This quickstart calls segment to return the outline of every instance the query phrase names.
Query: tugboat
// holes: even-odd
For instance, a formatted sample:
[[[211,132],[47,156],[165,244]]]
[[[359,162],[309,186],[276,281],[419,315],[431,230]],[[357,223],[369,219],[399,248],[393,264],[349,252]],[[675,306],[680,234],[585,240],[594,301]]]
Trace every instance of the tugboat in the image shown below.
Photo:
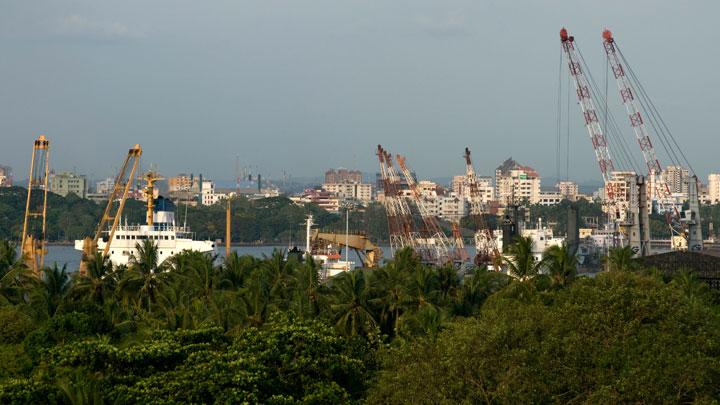
[[[97,242],[98,251],[103,251],[108,243],[110,244],[108,255],[113,265],[127,265],[131,257],[137,255],[137,245],[146,240],[152,240],[158,249],[158,264],[178,253],[187,250],[203,252],[209,252],[214,251],[215,243],[208,240],[202,241],[194,239],[194,235],[187,226],[177,226],[175,219],[175,206],[172,201],[156,194],[154,183],[161,179],[155,172],[149,172],[143,177],[147,185],[143,191],[147,200],[146,224],[138,225],[118,224],[115,230],[113,240],[109,240],[109,230],[104,231],[103,236]],[[75,250],[84,251],[84,240],[75,240]]]

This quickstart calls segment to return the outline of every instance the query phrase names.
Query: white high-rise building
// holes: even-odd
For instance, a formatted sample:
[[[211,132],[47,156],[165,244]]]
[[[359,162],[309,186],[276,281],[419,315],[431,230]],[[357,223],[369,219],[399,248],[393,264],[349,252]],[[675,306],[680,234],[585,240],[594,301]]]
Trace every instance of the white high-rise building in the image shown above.
[[[571,201],[576,201],[579,191],[578,184],[574,182],[570,181],[559,181],[556,186],[560,195],[564,198]]]
[[[372,201],[372,185],[368,183],[357,183],[347,181],[349,182],[333,183],[325,183],[321,186],[325,190],[333,193],[342,199],[354,199],[366,204]]]
[[[540,200],[541,179],[537,172],[532,168],[528,166],[522,166],[510,158],[505,161],[501,166],[496,169],[495,180],[495,193],[496,197],[501,204],[506,205],[513,203],[519,203],[524,200],[528,200],[530,204],[537,204]]]
[[[708,177],[708,187],[707,185],[708,193],[708,199],[711,204],[715,204],[720,203],[720,174],[710,174]]]
[[[664,180],[667,184],[672,194],[688,194],[687,178],[689,178],[689,170],[680,166],[671,166],[666,167],[662,172],[662,176]]]

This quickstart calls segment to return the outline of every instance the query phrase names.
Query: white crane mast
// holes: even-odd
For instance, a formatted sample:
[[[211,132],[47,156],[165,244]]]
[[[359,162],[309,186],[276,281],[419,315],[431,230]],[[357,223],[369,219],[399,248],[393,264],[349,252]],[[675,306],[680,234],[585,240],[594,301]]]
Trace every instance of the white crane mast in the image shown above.
[[[635,93],[628,77],[617,53],[614,39],[611,32],[606,29],[602,34],[604,48],[619,90],[621,100],[626,109],[630,123],[632,127],[648,170],[648,176],[652,178],[658,202],[661,208],[665,208],[666,202],[673,196],[667,183],[660,175],[662,170],[651,140],[649,132],[644,122],[643,116],[636,103]],[[667,220],[674,235],[682,232],[679,228],[679,214],[676,208],[673,208],[673,218]]]
[[[600,125],[598,114],[591,96],[591,92],[589,83],[582,70],[574,45],[574,37],[570,36],[565,28],[561,28],[560,34],[562,49],[565,54],[567,60],[570,73],[573,79],[579,103],[584,117],[585,125],[589,135],[604,182],[607,196],[608,212],[617,211],[617,206],[615,196],[616,192],[612,186],[611,177],[611,172],[615,170],[613,162],[608,147],[608,143]],[[620,212],[614,212],[617,218]]]

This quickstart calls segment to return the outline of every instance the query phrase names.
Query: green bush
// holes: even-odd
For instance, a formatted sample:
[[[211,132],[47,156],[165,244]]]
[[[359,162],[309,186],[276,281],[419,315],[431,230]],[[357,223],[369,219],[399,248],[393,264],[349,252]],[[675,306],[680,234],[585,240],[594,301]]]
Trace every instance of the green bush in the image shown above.
[[[490,402],[513,403],[580,402],[601,403],[654,403],[703,401],[718,397],[720,384],[720,316],[708,300],[686,294],[682,289],[652,277],[625,273],[605,273],[594,279],[578,280],[568,289],[534,294],[518,300],[514,291],[502,291],[489,299],[477,318],[456,322],[434,340],[424,339],[411,342],[390,352],[376,387],[370,390],[370,403],[486,403]]]
[[[21,306],[4,306],[0,308],[0,326],[0,343],[17,343],[22,342],[26,335],[32,331],[35,327],[34,323],[30,316],[21,310]]]

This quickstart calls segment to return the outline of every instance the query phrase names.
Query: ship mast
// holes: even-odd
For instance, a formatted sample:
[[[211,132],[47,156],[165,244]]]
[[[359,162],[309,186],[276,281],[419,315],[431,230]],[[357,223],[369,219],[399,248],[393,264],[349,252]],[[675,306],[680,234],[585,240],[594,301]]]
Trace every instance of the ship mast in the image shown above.
[[[143,177],[146,183],[146,186],[144,190],[144,193],[147,200],[146,211],[146,223],[148,227],[152,228],[154,223],[154,200],[155,182],[163,179],[157,172],[153,171],[148,171]]]

